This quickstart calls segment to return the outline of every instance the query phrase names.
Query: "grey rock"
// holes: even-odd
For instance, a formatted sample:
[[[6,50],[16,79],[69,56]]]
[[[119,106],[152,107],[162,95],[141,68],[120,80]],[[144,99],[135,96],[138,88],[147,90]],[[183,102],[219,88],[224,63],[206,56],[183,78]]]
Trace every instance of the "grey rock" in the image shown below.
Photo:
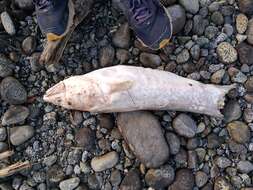
[[[248,92],[253,92],[253,76],[252,76],[248,78],[245,84],[245,87]]]
[[[196,171],[195,178],[195,182],[197,186],[197,187],[201,188],[202,187],[207,183],[208,179],[208,177],[206,173],[202,171],[198,171],[197,173]]]
[[[99,60],[100,64],[102,67],[106,67],[112,65],[112,64],[114,60],[115,55],[115,51],[113,47],[111,46],[105,46],[107,47],[103,47],[100,51],[100,55]]]
[[[196,159],[198,159],[196,151],[192,150],[193,151],[188,151],[188,168],[192,169],[196,169],[198,164],[198,160]]]
[[[35,51],[36,47],[36,40],[34,36],[29,36],[23,40],[22,45],[22,50],[23,50],[25,54],[30,55]]]
[[[116,58],[119,60],[120,64],[123,64],[128,62],[130,58],[130,54],[127,50],[123,49],[118,49],[116,53]]]
[[[236,47],[238,52],[239,57],[241,64],[243,64],[252,65],[253,63],[253,46],[250,45],[243,42],[244,43],[241,43]]]
[[[233,190],[233,189],[232,185],[224,178],[222,177],[218,177],[215,179],[214,186],[214,190],[226,190],[224,189],[229,190]]]
[[[12,75],[13,71],[13,70],[15,67],[15,66],[10,60],[6,58],[6,56],[2,54],[0,54],[0,77],[4,78],[8,76]]]
[[[253,122],[253,109],[247,108],[244,110],[243,117],[243,119],[248,123],[249,123]]]
[[[139,174],[137,170],[132,170],[128,172],[122,182],[120,186],[120,190],[141,190],[142,187],[140,178]]]
[[[26,10],[33,10],[34,7],[33,0],[15,0],[15,4],[21,9]]]
[[[161,64],[161,60],[160,56],[156,55],[157,54],[145,53],[141,53],[140,56],[140,61],[144,67],[148,67],[155,68],[159,67]]]
[[[101,189],[102,183],[103,178],[101,176],[94,174],[90,175],[88,177],[88,185],[90,189]]]
[[[27,107],[23,106],[10,106],[10,107],[4,114],[2,120],[2,125],[10,125],[24,122],[29,115],[29,109]]]
[[[218,157],[215,159],[215,163],[218,167],[223,169],[228,167],[231,166],[232,163],[228,158],[224,157]]]
[[[27,98],[27,93],[25,89],[19,81],[12,77],[5,77],[7,78],[3,79],[0,85],[0,92],[2,99],[9,103],[10,104],[22,104],[26,102]]]
[[[5,11],[1,13],[1,22],[6,32],[10,35],[15,35],[16,31],[15,26],[9,14],[7,14],[9,13]]]
[[[67,179],[61,182],[60,182],[59,186],[61,190],[72,190],[76,188],[79,184],[80,183],[80,179],[78,177],[74,177],[74,178]]]
[[[152,114],[148,112],[141,111],[139,112],[132,112],[119,114],[117,119],[117,123],[120,130],[124,139],[128,142],[129,146],[141,162],[148,167],[154,168],[158,167],[167,161],[169,156],[169,148],[163,135],[160,124],[156,117],[152,115]]]
[[[113,186],[116,187],[120,184],[122,179],[121,174],[119,170],[113,170],[110,177],[110,181]]]
[[[148,170],[148,171],[145,176],[145,180],[147,184],[155,189],[163,189],[167,187],[173,182],[175,175],[174,169],[170,166],[168,164],[157,169],[152,169]]]
[[[191,48],[190,52],[193,59],[198,60],[199,60],[200,56],[200,49],[199,45],[195,45]]]
[[[176,165],[176,167],[179,168],[183,168],[187,167],[187,162],[188,160],[187,153],[182,147],[179,152],[175,155],[175,160],[174,158]]]
[[[182,136],[187,138],[191,138],[194,137],[197,131],[197,126],[195,122],[192,118],[185,114],[179,114],[173,121],[173,127],[176,132],[177,133]]]
[[[242,113],[240,106],[238,102],[234,100],[230,100],[226,105],[224,108],[223,113],[224,113],[224,117],[226,122],[230,122],[238,119],[241,117]]]
[[[0,127],[0,142],[6,141],[5,140],[7,136],[7,133],[6,128],[2,127]]]
[[[253,13],[253,2],[250,0],[239,0],[238,3],[239,3],[239,7],[240,11],[246,14],[252,15]]]
[[[195,15],[193,18],[193,33],[200,36],[203,34],[208,24],[208,21],[204,19],[201,15]]]
[[[130,29],[128,23],[123,23],[125,24],[122,24],[118,30],[117,30],[112,39],[113,44],[117,47],[122,48],[128,49],[130,44]]]
[[[218,34],[219,30],[216,26],[207,26],[205,30],[205,35],[208,39],[212,39],[213,38]]]
[[[247,40],[249,44],[253,45],[253,19],[252,19],[250,20],[249,20],[247,32]]]
[[[220,140],[221,140],[215,133],[211,133],[209,136],[208,134],[207,141],[208,142],[207,147],[211,149],[217,148],[220,144]]]
[[[227,126],[228,131],[233,140],[237,142],[238,143],[247,143],[245,142],[249,141],[250,137],[250,130],[248,126],[244,123],[240,121],[236,121],[229,123]]]
[[[251,172],[252,170],[253,172],[253,164],[249,161],[239,161],[238,165],[237,163],[237,168],[239,172],[243,173],[247,173],[247,174]]]
[[[192,1],[186,0],[179,0],[179,2],[186,10],[187,11],[193,14],[196,14],[199,10],[199,0],[190,0]]]
[[[112,168],[118,163],[119,157],[117,153],[118,152],[111,151],[113,152],[110,152],[98,157],[94,157],[91,161],[91,166],[94,171],[99,172]]]
[[[170,153],[174,155],[178,153],[180,149],[180,139],[173,133],[168,133],[170,132],[166,133],[166,139],[168,143],[170,151]]]
[[[223,15],[218,11],[215,12],[211,15],[211,19],[214,24],[219,25],[223,25],[224,21]]]
[[[9,147],[8,146],[5,142],[0,142],[0,153],[1,153],[8,150]]]
[[[34,133],[34,128],[30,126],[26,126],[28,125],[24,126],[14,127],[10,129],[10,142],[15,146],[21,145],[22,144],[32,137],[33,137]]]
[[[187,62],[190,58],[190,54],[188,50],[186,49],[184,49],[178,54],[176,59],[177,63],[181,64]]]
[[[192,190],[194,186],[194,176],[191,170],[187,169],[181,169],[176,172],[176,178],[174,182],[171,186],[169,186],[168,190]]]
[[[180,32],[184,27],[186,20],[186,15],[185,10],[181,7],[183,6],[178,5],[174,5],[167,8],[167,9],[171,16],[172,20],[173,29],[173,33],[174,35]]]

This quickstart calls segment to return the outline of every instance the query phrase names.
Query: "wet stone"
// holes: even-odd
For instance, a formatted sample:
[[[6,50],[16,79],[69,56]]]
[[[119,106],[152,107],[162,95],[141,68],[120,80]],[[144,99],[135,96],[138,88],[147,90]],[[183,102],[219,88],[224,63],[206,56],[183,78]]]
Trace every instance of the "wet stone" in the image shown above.
[[[158,55],[147,53],[141,53],[140,56],[140,61],[144,67],[147,67],[156,68],[161,65],[161,59]]]
[[[248,126],[244,123],[240,121],[236,121],[229,123],[227,126],[228,131],[233,140],[237,142],[238,143],[247,143],[245,142],[249,141],[250,137],[250,130]]]
[[[180,149],[180,139],[173,133],[168,133],[170,132],[166,133],[166,139],[168,143],[170,151],[170,153],[174,155],[178,153]]]
[[[237,163],[237,168],[239,172],[244,173],[251,173],[249,172],[253,171],[253,164],[249,161],[239,161],[238,165]]]
[[[242,113],[240,106],[238,102],[234,100],[230,100],[226,105],[223,111],[225,120],[226,122],[230,122],[238,119],[241,117]]]
[[[171,186],[169,186],[168,190],[192,190],[194,186],[194,176],[191,170],[185,169],[181,169],[176,172],[176,178],[174,182]]]
[[[10,129],[10,141],[13,145],[17,146],[22,144],[32,137],[33,137],[34,133],[34,128],[30,126],[21,126],[17,127],[14,127]]]
[[[186,10],[187,11],[193,14],[196,14],[199,10],[199,1],[197,0],[187,1],[189,0],[179,0],[179,2]]]
[[[6,58],[6,56],[2,54],[0,54],[0,77],[4,78],[8,76],[12,75],[13,71],[13,70],[15,67],[15,66],[10,60]]]
[[[81,180],[77,177],[73,178],[72,178],[62,181],[59,185],[60,189],[63,190],[73,190],[79,185],[80,181]]]
[[[11,106],[4,114],[2,120],[2,125],[10,125],[14,124],[21,123],[26,120],[26,119],[29,115],[29,109],[27,107],[21,106]]]
[[[29,55],[33,53],[35,51],[36,47],[36,41],[35,37],[31,36],[29,36],[23,40],[22,44],[22,48],[25,54]]]
[[[137,170],[132,170],[128,172],[124,178],[120,186],[120,189],[123,190],[130,190],[128,189],[135,190],[141,190],[142,187],[139,174]]]
[[[206,173],[202,171],[198,171],[197,173],[196,171],[195,178],[195,182],[197,186],[198,188],[199,186],[199,188],[204,186],[207,182],[208,181],[208,177]]]
[[[215,159],[215,163],[218,167],[223,169],[228,167],[231,166],[231,162],[228,158],[224,157],[218,157]]]
[[[187,138],[191,138],[194,137],[197,131],[197,126],[195,122],[192,118],[185,114],[179,114],[173,121],[173,127],[177,134],[181,135],[182,136]]]
[[[107,153],[99,157],[94,157],[91,162],[91,166],[94,171],[98,172],[106,170],[114,167],[117,163],[119,159],[119,157],[117,153],[113,151],[108,153]]]
[[[88,151],[92,149],[95,143],[95,132],[89,128],[87,127],[85,127],[80,129],[76,132],[75,139],[76,141],[78,146],[82,147],[83,149]]]
[[[169,12],[171,16],[172,20],[173,29],[173,33],[174,35],[180,32],[184,27],[186,20],[186,15],[185,10],[182,6],[178,5],[172,5],[174,6],[169,6],[167,9]]]

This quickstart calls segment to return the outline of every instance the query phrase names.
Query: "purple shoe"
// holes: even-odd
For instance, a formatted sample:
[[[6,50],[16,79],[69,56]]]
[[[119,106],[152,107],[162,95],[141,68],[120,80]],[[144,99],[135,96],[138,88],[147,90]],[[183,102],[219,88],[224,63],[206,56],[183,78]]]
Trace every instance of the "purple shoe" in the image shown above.
[[[54,41],[62,38],[67,28],[69,15],[68,0],[34,0],[37,18],[38,24],[42,32],[46,34],[48,40],[50,41]]]
[[[142,43],[150,48],[155,50],[160,49],[164,47],[169,43],[172,36],[172,20],[168,12],[165,7],[161,4],[159,0],[120,0],[120,6],[126,16],[131,27],[134,31],[136,35]]]

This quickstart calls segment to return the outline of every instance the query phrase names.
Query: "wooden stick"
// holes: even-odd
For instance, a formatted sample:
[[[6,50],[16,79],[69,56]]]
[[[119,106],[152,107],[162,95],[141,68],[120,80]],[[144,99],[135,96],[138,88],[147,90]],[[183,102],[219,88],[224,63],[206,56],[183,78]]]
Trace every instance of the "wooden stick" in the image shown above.
[[[2,153],[0,153],[0,160],[3,160],[13,155],[14,153],[14,151],[6,151]]]
[[[0,178],[7,177],[17,173],[23,170],[31,167],[31,165],[29,161],[24,161],[26,162],[18,162],[14,164],[0,170]]]

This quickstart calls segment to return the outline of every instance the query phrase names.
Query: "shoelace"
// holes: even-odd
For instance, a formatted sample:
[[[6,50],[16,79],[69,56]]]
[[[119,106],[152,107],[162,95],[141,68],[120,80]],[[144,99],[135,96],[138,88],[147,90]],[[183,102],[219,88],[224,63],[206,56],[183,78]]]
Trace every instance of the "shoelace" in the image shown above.
[[[143,0],[130,0],[130,10],[133,14],[134,19],[136,20],[138,24],[142,24],[146,22],[146,21],[152,17],[150,9],[148,8],[146,3],[143,2]]]

